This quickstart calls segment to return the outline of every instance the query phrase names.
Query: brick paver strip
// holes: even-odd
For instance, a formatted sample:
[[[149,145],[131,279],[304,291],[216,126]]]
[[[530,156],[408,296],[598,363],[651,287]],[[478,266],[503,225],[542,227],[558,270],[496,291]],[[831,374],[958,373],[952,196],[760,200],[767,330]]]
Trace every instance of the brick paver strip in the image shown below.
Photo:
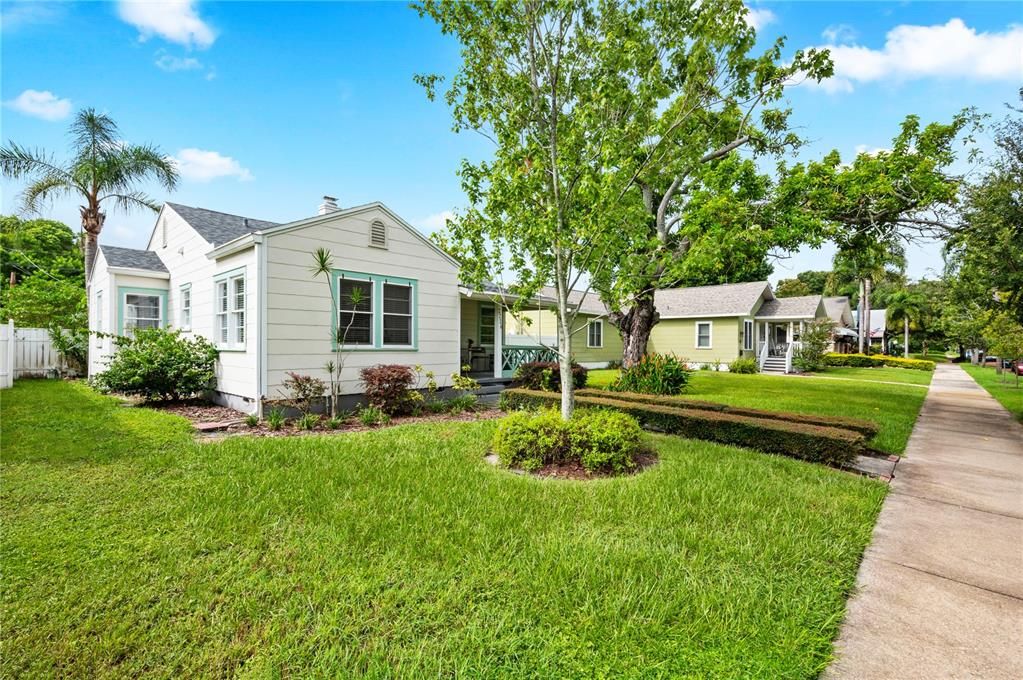
[[[823,676],[830,679],[917,678],[1023,678],[1023,427],[961,368],[952,364],[939,364],[904,456],[900,462],[858,575],[857,590],[848,603],[847,615],[835,648],[835,660]]]

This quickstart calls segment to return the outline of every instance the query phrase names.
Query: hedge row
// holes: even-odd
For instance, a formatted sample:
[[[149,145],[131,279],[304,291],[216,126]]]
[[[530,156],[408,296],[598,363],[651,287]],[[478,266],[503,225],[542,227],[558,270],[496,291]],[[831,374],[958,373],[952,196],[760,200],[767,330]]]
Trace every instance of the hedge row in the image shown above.
[[[771,419],[817,426],[834,427],[855,431],[869,438],[875,436],[879,430],[877,424],[869,420],[837,416],[825,416],[787,412],[780,412],[732,406],[718,403],[694,400],[683,397],[653,395],[625,392],[610,394],[606,391],[595,389],[578,390],[577,395],[601,398],[611,398],[647,404],[721,412],[750,417]]]
[[[739,415],[733,413],[647,404],[615,398],[577,395],[576,400],[579,407],[609,408],[632,415],[645,427],[671,434],[749,448],[837,466],[848,463],[863,450],[864,437],[861,433],[846,429]],[[561,396],[555,393],[516,389],[502,391],[501,402],[504,409],[517,409],[551,405],[559,402]]]
[[[829,353],[825,355],[824,360],[826,366],[873,367],[885,366],[926,371],[935,371],[935,362],[928,360],[908,359],[880,354],[873,355]]]

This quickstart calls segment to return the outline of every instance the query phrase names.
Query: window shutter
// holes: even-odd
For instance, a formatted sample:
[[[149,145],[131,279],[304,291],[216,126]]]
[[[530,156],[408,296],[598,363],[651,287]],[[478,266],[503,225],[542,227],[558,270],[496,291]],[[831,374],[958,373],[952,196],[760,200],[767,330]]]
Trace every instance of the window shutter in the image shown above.
[[[374,247],[383,248],[387,248],[386,237],[386,227],[382,222],[376,221],[370,224],[370,245]]]

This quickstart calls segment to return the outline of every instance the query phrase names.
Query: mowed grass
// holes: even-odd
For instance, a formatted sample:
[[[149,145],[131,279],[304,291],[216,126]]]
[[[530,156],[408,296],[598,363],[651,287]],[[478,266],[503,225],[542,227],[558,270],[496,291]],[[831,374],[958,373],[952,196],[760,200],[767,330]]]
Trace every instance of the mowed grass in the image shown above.
[[[494,422],[414,425],[358,434],[268,439],[238,437],[212,444],[194,444],[185,421],[166,414],[123,406],[73,383],[20,381],[2,394],[2,495],[0,673],[5,677],[200,676],[311,677],[728,677],[813,678],[825,665],[886,487],[879,483],[795,460],[681,439],[653,438],[661,463],[635,476],[586,482],[537,480],[494,468],[484,461]]]
[[[879,432],[869,445],[886,453],[901,454],[904,450],[927,391],[913,384],[894,385],[868,380],[836,380],[797,376],[735,374],[709,371],[695,371],[683,396],[737,406],[779,411],[864,418],[878,423]],[[588,386],[605,389],[619,373],[615,370],[594,370],[589,372]],[[924,373],[905,369],[890,369],[914,373]]]
[[[985,389],[1004,407],[1008,410],[1019,420],[1023,421],[1023,378],[1018,384],[1015,375],[1006,370],[1002,376],[998,375],[994,366],[979,366],[964,362],[959,364],[973,379]]]
[[[843,378],[854,380],[892,382],[925,386],[929,386],[934,372],[893,367],[827,367],[818,373],[811,374],[807,377],[814,377],[818,376]]]

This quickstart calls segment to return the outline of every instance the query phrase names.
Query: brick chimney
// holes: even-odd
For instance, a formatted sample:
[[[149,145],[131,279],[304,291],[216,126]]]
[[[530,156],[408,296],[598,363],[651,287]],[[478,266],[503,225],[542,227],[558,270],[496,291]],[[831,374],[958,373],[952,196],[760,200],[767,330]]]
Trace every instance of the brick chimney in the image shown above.
[[[339,208],[336,197],[328,196],[323,196],[323,203],[318,207],[318,215],[324,215],[328,213],[338,211]]]

